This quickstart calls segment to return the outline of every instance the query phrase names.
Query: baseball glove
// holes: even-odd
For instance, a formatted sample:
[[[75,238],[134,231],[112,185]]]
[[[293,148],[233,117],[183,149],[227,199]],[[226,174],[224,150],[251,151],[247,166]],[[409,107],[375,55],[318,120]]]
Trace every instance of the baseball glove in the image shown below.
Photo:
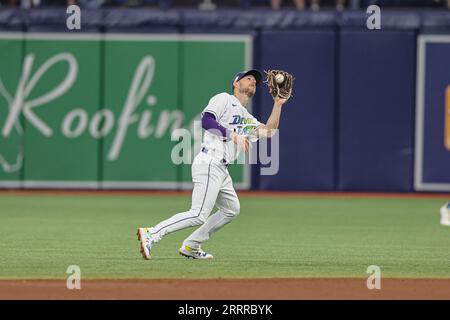
[[[269,92],[272,96],[274,98],[278,97],[284,99],[290,99],[292,92],[293,81],[295,78],[291,74],[285,71],[281,70],[269,70],[265,71],[266,75],[266,82],[269,88]]]

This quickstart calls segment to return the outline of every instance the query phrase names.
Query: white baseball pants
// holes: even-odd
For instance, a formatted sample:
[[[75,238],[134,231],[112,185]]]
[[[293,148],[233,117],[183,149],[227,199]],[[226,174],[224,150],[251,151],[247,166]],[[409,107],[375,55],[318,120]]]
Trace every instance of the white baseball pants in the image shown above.
[[[198,229],[191,234],[182,244],[196,249],[214,233],[233,220],[240,213],[240,203],[232,184],[232,180],[227,167],[204,152],[200,152],[194,159],[191,169],[194,186],[192,196],[192,205],[189,211],[176,214],[170,218],[161,222],[154,227],[150,228],[150,232],[159,240],[164,236],[169,233],[189,227],[201,225]],[[210,214],[216,204],[219,211],[210,216]]]

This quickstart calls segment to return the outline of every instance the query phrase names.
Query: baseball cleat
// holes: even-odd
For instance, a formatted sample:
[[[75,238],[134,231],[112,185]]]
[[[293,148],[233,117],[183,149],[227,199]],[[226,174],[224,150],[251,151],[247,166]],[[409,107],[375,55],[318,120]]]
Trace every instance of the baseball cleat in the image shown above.
[[[140,243],[140,251],[142,255],[145,260],[149,260],[151,257],[151,249],[154,244],[157,244],[153,240],[149,231],[148,228],[138,228],[137,231],[138,240]]]
[[[440,224],[446,226],[450,226],[450,202],[447,202],[442,208],[441,206],[440,213],[441,217]]]
[[[179,254],[185,257],[190,258],[196,259],[209,260],[213,259],[213,255],[210,254],[205,252],[199,248],[200,249],[194,249],[188,246],[182,246],[179,250]]]

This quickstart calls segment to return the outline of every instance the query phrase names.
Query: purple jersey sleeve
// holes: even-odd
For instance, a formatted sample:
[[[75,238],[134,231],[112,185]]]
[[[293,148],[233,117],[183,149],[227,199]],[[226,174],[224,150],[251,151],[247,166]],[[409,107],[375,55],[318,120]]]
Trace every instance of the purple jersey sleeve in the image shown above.
[[[232,131],[220,125],[216,119],[214,114],[207,112],[206,111],[203,115],[202,120],[202,128],[206,130],[210,130],[211,133],[218,135],[219,132],[222,137],[226,137],[228,140],[230,137],[230,135]]]

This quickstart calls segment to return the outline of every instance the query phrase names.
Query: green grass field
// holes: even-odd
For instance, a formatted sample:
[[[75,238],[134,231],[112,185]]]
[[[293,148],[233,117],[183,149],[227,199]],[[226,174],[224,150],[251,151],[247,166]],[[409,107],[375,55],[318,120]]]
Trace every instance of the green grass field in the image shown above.
[[[241,216],[214,235],[202,248],[215,255],[214,261],[201,261],[183,258],[177,254],[182,240],[195,229],[187,229],[167,236],[155,248],[152,261],[144,261],[140,255],[135,233],[138,226],[150,226],[178,212],[189,209],[190,195],[169,196],[163,195],[67,195],[9,194],[0,194],[0,279],[62,279],[67,277],[66,270],[69,265],[79,265],[83,279],[179,278],[322,277],[368,277],[367,267],[372,264],[380,266],[383,277],[421,278],[450,278],[450,228],[439,225],[439,209],[446,199],[381,199],[314,197],[241,196]]]

